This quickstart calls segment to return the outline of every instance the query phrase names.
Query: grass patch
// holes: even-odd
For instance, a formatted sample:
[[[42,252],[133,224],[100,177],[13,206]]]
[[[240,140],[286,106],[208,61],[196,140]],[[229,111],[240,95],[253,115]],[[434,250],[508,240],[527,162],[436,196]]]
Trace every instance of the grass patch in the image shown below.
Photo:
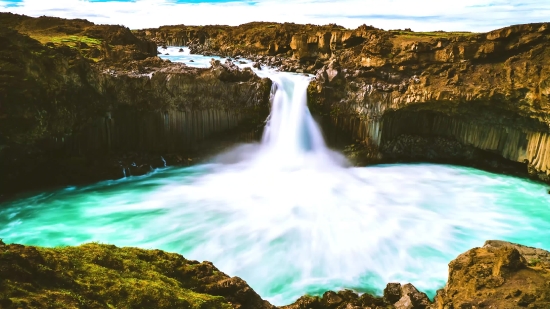
[[[44,44],[49,43],[53,43],[57,45],[65,45],[73,47],[77,47],[81,42],[91,47],[96,47],[101,45],[102,41],[98,39],[92,38],[86,36],[68,35],[60,35],[58,34],[54,35],[50,35],[39,33],[27,33],[30,37]]]

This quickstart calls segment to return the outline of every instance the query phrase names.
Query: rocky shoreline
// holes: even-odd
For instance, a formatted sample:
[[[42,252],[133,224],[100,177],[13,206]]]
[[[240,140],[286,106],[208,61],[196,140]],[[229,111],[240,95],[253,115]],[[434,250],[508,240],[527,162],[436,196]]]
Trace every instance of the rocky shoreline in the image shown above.
[[[278,308],[264,300],[241,278],[228,276],[211,263],[188,260],[178,254],[160,251],[91,243],[75,247],[47,248],[4,243],[0,240],[0,308],[56,308],[60,307],[97,308],[117,307],[138,308],[210,308],[273,309]],[[321,296],[303,296],[290,305],[278,307],[282,309],[447,309],[470,308],[548,308],[550,304],[550,252],[544,250],[501,241],[487,241],[482,248],[474,248],[460,255],[449,263],[449,275],[447,285],[439,290],[433,302],[411,284],[388,283],[382,296],[366,294],[359,295],[351,290],[327,291]]]

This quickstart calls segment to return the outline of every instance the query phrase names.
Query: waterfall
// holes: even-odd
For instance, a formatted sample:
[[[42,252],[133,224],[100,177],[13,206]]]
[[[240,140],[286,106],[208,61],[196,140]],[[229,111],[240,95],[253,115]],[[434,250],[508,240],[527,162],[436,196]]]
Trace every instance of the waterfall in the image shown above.
[[[264,130],[259,160],[269,160],[269,164],[276,164],[296,167],[313,164],[332,165],[343,165],[346,161],[343,156],[327,148],[320,128],[313,118],[307,106],[307,89],[311,80],[310,76],[269,71],[257,71],[258,75],[270,78],[273,82],[271,100],[271,111]]]

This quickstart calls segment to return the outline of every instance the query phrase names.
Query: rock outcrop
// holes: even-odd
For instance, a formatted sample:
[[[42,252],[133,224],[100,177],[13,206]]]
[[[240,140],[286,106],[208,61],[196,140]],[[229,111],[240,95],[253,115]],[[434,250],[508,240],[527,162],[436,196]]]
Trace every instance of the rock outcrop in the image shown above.
[[[0,195],[45,186],[75,184],[147,173],[153,168],[172,163],[188,164],[204,147],[210,138],[221,140],[256,139],[261,133],[261,126],[269,111],[270,80],[257,77],[251,70],[240,70],[231,63],[215,63],[211,69],[197,69],[156,58],[156,43],[135,37],[130,30],[119,26],[99,26],[83,20],[68,20],[46,17],[34,18],[6,13],[0,14],[0,52],[0,171]],[[98,50],[98,59],[89,55],[93,48]]]
[[[180,255],[156,250],[146,250],[135,248],[118,248],[112,245],[86,244],[78,247],[48,248],[25,246],[14,244],[6,245],[0,241],[0,308],[112,308],[208,308],[275,309],[268,302],[263,300],[241,278],[228,276],[209,263],[187,260]]]
[[[112,245],[86,244],[77,247],[45,248],[13,244],[7,245],[0,240],[0,308],[28,308],[63,307],[99,308],[110,307],[154,308],[212,308],[273,309],[277,308],[263,300],[243,279],[228,276],[216,268],[212,263],[187,260],[180,255],[156,250],[147,250],[135,248],[118,248]],[[411,284],[389,283],[381,296],[374,296],[367,293],[360,295],[350,290],[336,292],[328,291],[321,296],[302,296],[291,305],[279,307],[283,309],[443,309],[476,308],[550,308],[550,271],[550,252],[543,250],[501,241],[487,241],[482,248],[474,248],[460,255],[449,264],[449,277],[446,286],[438,292],[433,302]]]
[[[550,308],[550,273],[548,269],[550,252],[543,250],[500,241],[487,241],[482,248],[474,248],[459,256],[449,264],[449,277],[447,285],[437,293],[433,307],[438,309],[471,308]]]
[[[372,43],[365,43],[361,50],[344,50],[334,54],[332,60],[317,72],[317,83],[311,87],[312,97],[321,113],[325,113],[329,123],[377,151],[370,151],[372,161],[419,160],[457,162],[472,165],[480,164],[500,170],[516,166],[537,179],[548,181],[549,158],[546,151],[549,130],[547,84],[550,79],[550,50],[548,46],[550,31],[546,23],[510,27],[483,34],[454,36],[446,34],[422,36],[377,33]],[[387,54],[375,50],[382,46],[388,46]]]

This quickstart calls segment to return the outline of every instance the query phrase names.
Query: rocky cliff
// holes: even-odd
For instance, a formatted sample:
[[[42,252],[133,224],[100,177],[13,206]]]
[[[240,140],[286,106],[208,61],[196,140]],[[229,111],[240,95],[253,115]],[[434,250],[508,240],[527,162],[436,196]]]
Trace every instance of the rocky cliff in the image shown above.
[[[0,308],[105,308],[109,307],[142,308],[212,308],[271,309],[277,308],[264,300],[243,280],[237,277],[230,277],[216,268],[212,263],[188,260],[180,255],[156,250],[146,250],[135,248],[118,248],[112,245],[88,244],[76,247],[45,248],[12,244],[6,245],[0,239]],[[446,286],[438,292],[433,302],[411,284],[389,283],[381,296],[367,294],[359,295],[349,289],[337,292],[327,291],[321,296],[303,296],[291,305],[279,307],[283,309],[361,309],[365,308],[426,309],[491,308],[548,308],[550,304],[550,274],[547,269],[550,264],[550,252],[501,241],[487,241],[483,247],[470,250],[460,255],[449,264],[449,277]]]
[[[271,83],[268,79],[260,79],[250,70],[240,70],[233,65],[214,62],[211,69],[194,69],[157,58],[156,46],[153,42],[135,37],[129,29],[119,26],[96,25],[84,20],[69,20],[45,17],[34,18],[6,13],[0,13],[0,169],[0,195],[45,185],[60,185],[124,177],[124,173],[134,175],[146,173],[153,167],[163,166],[165,159],[169,163],[187,163],[206,140],[213,137],[223,138],[220,134],[232,134],[229,138],[257,138],[259,127],[269,112],[268,101]]]
[[[530,24],[510,27],[484,34],[438,37],[430,37],[383,34],[373,37],[375,46],[366,45],[360,50],[343,50],[335,55],[328,65],[317,72],[317,86],[313,91],[321,108],[334,125],[348,132],[364,144],[379,151],[371,151],[372,159],[445,161],[485,165],[499,169],[517,166],[516,161],[525,165],[520,168],[537,178],[548,182],[549,158],[547,153],[549,125],[548,86],[550,79],[550,51],[548,41],[550,30],[547,24]],[[387,51],[376,51],[377,46],[387,46]]]
[[[235,27],[203,27],[173,26],[142,30],[136,34],[156,40],[160,44],[187,44],[198,52],[229,55],[252,55],[260,63],[279,66],[283,70],[311,73],[317,76],[309,91],[310,107],[316,114],[324,117],[323,124],[327,137],[333,141],[343,138],[354,146],[349,152],[363,163],[406,161],[427,161],[460,163],[502,171],[520,172],[548,182],[550,158],[548,152],[550,77],[550,27],[548,23],[517,25],[485,33],[449,32],[413,32],[408,29],[385,31],[364,25],[353,30],[334,25],[323,26],[265,23],[251,23]]]

